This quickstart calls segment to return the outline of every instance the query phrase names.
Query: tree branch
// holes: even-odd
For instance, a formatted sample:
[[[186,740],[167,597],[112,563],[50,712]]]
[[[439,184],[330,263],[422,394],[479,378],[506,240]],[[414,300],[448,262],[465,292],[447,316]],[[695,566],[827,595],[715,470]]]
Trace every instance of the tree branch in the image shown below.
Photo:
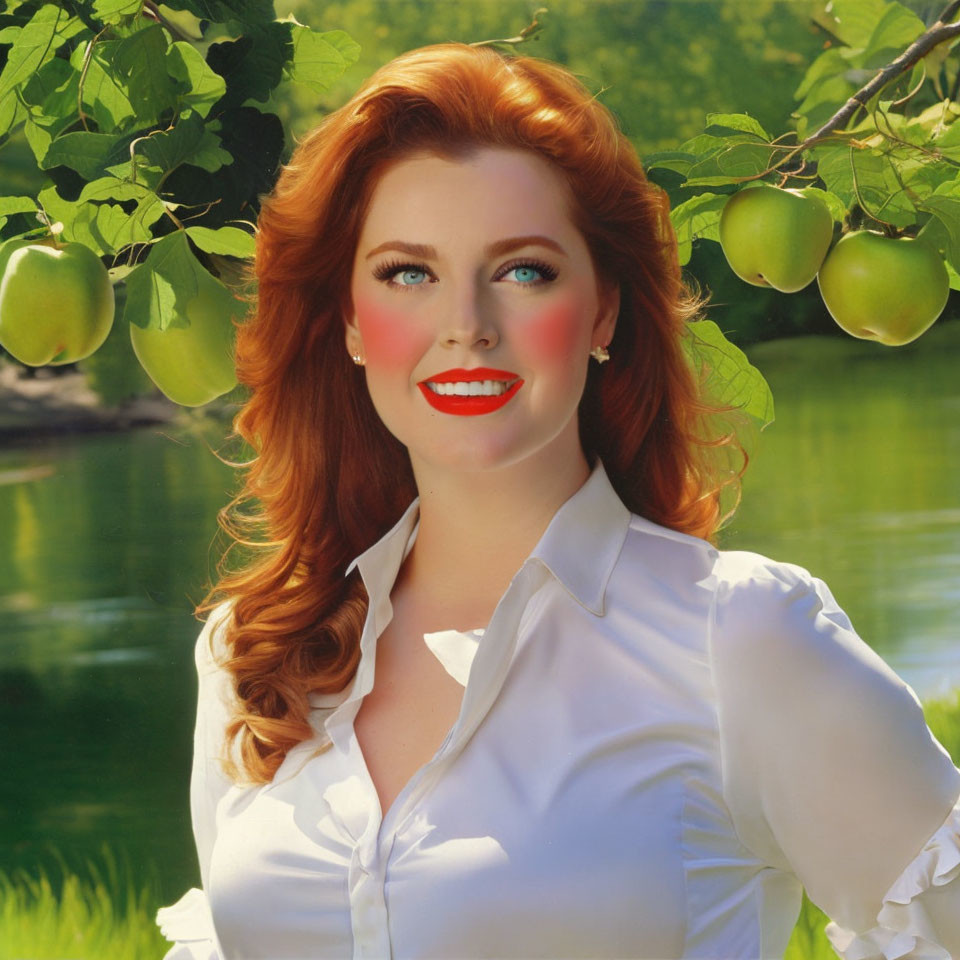
[[[960,0],[952,0],[938,17],[938,22],[943,23],[947,23],[953,20],[954,17],[960,8]]]
[[[193,38],[186,35],[162,16],[154,0],[143,0],[143,4],[142,13],[149,18],[154,20],[172,33],[176,39],[192,43],[195,42]]]
[[[776,164],[753,176],[738,178],[738,182],[759,179],[782,166],[802,151],[829,138],[831,133],[842,130],[857,111],[861,108],[867,109],[869,100],[895,78],[910,69],[914,64],[938,45],[960,35],[960,22],[944,22],[960,10],[960,0],[951,0],[935,23],[921,35],[894,60],[882,69],[864,86],[850,97],[844,105],[817,130],[783,156]]]
[[[910,69],[914,64],[938,45],[960,34],[960,22],[946,24],[939,19],[932,27],[919,37],[902,53],[893,61],[877,73],[872,80],[850,97],[844,105],[816,131],[805,139],[796,149],[804,149],[824,139],[832,131],[843,128],[859,107],[865,107],[869,100],[895,78]],[[945,12],[960,9],[960,0],[953,0]]]

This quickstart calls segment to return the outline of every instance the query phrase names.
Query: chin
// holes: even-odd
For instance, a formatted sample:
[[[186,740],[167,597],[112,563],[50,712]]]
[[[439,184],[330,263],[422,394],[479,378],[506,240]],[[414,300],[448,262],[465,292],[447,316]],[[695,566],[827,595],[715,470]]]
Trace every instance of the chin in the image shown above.
[[[516,442],[516,438],[493,436],[482,438],[464,435],[461,440],[450,440],[440,445],[406,445],[413,461],[418,461],[434,469],[465,472],[484,472],[510,467],[535,453],[538,447]]]

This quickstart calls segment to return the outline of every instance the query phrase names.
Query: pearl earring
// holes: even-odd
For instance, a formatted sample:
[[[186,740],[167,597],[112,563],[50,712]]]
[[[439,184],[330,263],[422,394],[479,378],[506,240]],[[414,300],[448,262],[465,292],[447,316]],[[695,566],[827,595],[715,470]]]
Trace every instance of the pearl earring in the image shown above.
[[[590,351],[590,355],[596,359],[601,364],[609,360],[610,356],[606,348],[598,345]]]
[[[353,354],[352,357],[353,362],[358,365],[364,365],[364,361],[359,354]]]

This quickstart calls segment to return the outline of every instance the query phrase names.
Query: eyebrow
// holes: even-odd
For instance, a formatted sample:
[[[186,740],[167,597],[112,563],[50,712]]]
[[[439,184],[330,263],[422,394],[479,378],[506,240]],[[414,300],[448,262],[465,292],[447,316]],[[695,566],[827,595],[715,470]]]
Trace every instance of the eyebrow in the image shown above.
[[[566,251],[555,241],[543,235],[530,235],[508,238],[492,243],[485,250],[486,257],[495,257],[509,252],[520,247],[536,245],[543,246],[553,250],[566,257]],[[396,240],[391,240],[377,246],[366,255],[365,259],[369,259],[379,253],[392,249],[423,259],[437,259],[437,251],[433,246]]]

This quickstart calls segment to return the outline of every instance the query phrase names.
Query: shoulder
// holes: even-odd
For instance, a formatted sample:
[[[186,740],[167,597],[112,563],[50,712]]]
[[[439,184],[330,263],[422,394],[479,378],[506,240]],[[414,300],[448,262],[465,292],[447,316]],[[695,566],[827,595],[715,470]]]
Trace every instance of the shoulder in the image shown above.
[[[836,660],[843,652],[878,667],[880,659],[857,635],[846,611],[841,608],[826,582],[799,564],[774,559],[751,551],[718,551],[714,567],[715,607],[713,626],[715,637],[725,645],[753,657],[762,657],[766,651],[780,658],[791,657],[816,661],[831,657]]]
[[[220,725],[237,707],[233,675],[225,665],[231,656],[226,642],[226,630],[233,613],[235,598],[230,598],[211,610],[196,640],[194,653],[198,682],[198,699],[202,713],[215,716]]]
[[[746,551],[720,551],[717,559],[715,604],[711,643],[715,672],[729,712],[746,712],[749,704],[768,717],[775,715],[799,729],[804,726],[811,736],[836,736],[837,730],[866,722],[873,727],[872,734],[894,741],[903,737],[907,726],[921,728],[922,718],[915,693],[859,635],[846,611],[838,604],[828,584],[802,566]]]
[[[780,611],[806,598],[808,602],[816,602],[813,593],[825,605],[835,607],[836,602],[826,584],[803,567],[791,562],[776,560],[759,553],[743,550],[721,550],[702,538],[666,527],[637,514],[631,513],[626,548],[629,561],[645,560],[648,566],[657,568],[662,575],[677,574],[687,576],[694,574],[716,593],[718,606],[723,605],[726,616],[745,607],[756,609],[757,604],[765,604],[771,612]]]
[[[756,670],[788,666],[790,658],[806,659],[811,668],[842,656],[886,671],[890,670],[856,634],[846,612],[840,607],[828,584],[801,565],[745,550],[721,550],[704,539],[668,528],[632,513],[623,556],[628,579],[654,585],[677,603],[697,606],[707,618],[715,658],[731,661],[750,660]]]
[[[792,562],[777,560],[752,551],[717,551],[713,573],[716,592],[716,626],[719,630],[729,625],[739,631],[766,630],[772,625],[795,630],[815,619],[819,613],[842,614],[846,626],[850,626],[825,582],[812,574],[808,569]]]
[[[200,631],[195,644],[195,662],[200,675],[217,671],[228,657],[225,635],[226,629],[233,612],[235,597],[222,602],[210,612]]]

